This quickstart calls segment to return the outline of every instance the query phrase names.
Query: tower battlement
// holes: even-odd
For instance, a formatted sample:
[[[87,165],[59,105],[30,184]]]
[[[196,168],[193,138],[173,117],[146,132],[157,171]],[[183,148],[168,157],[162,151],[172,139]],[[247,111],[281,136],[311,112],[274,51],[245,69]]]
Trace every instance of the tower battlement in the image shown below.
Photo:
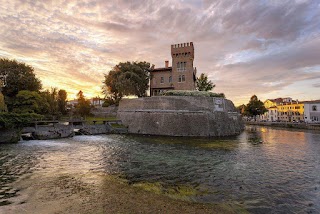
[[[173,44],[172,43],[171,48],[177,48],[188,47],[190,47],[188,46],[193,47],[193,42],[188,43],[190,42],[186,43]]]
[[[171,54],[172,58],[181,57],[189,57],[194,58],[194,49],[193,42],[187,42],[189,43],[185,43],[175,44],[171,45]]]

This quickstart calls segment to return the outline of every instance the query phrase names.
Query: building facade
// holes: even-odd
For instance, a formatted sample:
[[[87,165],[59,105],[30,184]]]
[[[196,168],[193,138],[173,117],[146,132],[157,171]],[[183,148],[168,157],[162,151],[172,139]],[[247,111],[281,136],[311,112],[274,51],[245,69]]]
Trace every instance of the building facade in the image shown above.
[[[305,122],[310,123],[320,123],[320,100],[315,100],[317,101],[310,101],[304,102],[304,118]]]
[[[264,105],[268,111],[263,115],[262,114],[259,119],[271,122],[299,122],[304,120],[304,102],[300,102],[297,100],[292,100],[292,98],[288,97],[287,98],[283,98],[269,99],[264,102]]]
[[[282,122],[299,122],[304,120],[304,104],[303,102],[293,101],[292,102],[288,102],[282,103],[278,106],[277,105],[278,115],[278,120]]]
[[[171,45],[171,50],[172,64],[171,68],[169,65],[169,61],[165,61],[165,67],[159,68],[152,68],[150,71],[150,96],[156,96],[168,90],[196,90],[196,68],[193,67],[194,57],[194,47],[192,42],[188,43],[177,44]]]

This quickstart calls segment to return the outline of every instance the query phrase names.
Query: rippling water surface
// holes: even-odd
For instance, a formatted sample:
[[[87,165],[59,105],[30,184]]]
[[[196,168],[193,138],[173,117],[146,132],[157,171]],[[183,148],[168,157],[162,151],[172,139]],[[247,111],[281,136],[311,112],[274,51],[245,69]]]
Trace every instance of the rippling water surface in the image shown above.
[[[27,181],[34,175],[40,181],[49,177],[66,174],[71,175],[85,175],[89,173],[119,174],[131,183],[160,183],[165,186],[187,185],[205,194],[191,196],[191,200],[213,203],[220,202],[235,202],[242,205],[252,213],[320,213],[320,132],[265,128],[259,127],[248,127],[241,135],[235,137],[216,139],[176,138],[164,137],[133,136],[115,135],[87,136],[78,136],[68,139],[41,141],[23,141],[17,144],[0,145],[0,208],[9,207],[21,203],[28,203],[28,200],[19,198],[22,193],[16,182]],[[87,183],[94,183],[96,178],[90,177]]]

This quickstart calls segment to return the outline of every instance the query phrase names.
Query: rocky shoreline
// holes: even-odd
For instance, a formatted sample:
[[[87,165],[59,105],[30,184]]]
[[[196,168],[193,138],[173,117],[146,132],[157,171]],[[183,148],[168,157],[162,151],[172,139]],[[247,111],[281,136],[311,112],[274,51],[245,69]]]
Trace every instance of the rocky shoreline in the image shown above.
[[[25,140],[45,140],[54,139],[67,138],[72,137],[76,135],[88,135],[111,134],[123,134],[127,133],[127,129],[124,127],[113,127],[112,123],[98,124],[88,125],[90,124],[76,125],[78,126],[70,125],[66,125],[57,123],[51,125],[32,127],[25,127],[22,129],[0,129],[0,143],[16,143],[22,139]]]

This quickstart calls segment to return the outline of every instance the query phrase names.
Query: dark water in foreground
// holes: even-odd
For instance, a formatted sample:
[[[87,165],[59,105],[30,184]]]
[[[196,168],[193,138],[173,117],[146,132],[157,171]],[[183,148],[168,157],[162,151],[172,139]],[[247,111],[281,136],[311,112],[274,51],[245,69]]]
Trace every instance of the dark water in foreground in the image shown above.
[[[316,132],[254,127],[248,127],[240,136],[220,139],[203,139],[112,135],[92,136],[79,136],[69,139],[41,141],[23,141],[17,144],[5,145],[0,145],[0,209],[18,203],[16,199],[22,192],[14,185],[18,181],[26,181],[34,174],[45,181],[47,174],[63,173],[76,174],[96,173],[120,174],[131,183],[145,182],[150,183],[160,183],[164,188],[179,185],[189,186],[205,194],[192,196],[190,200],[213,203],[220,202],[235,202],[241,204],[252,213],[320,213],[320,133]],[[28,203],[28,200],[22,202]]]

